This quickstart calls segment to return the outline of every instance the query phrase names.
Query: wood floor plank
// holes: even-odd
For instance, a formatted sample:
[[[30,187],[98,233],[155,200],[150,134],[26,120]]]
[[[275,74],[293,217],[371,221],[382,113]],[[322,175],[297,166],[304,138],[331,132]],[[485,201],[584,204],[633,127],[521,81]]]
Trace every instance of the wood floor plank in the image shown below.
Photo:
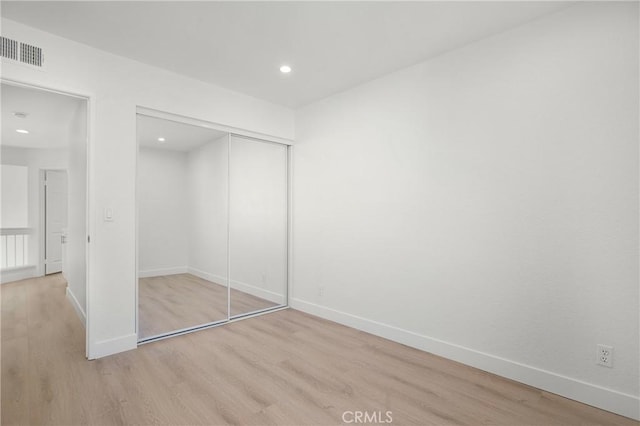
[[[3,320],[0,329],[1,335],[8,339],[19,337],[23,337],[27,335],[27,305],[26,300],[27,296],[26,287],[10,283],[5,285],[7,289],[4,296],[1,301],[2,318]]]
[[[30,403],[28,386],[30,382],[27,377],[29,369],[28,363],[29,359],[28,338],[25,336],[11,339],[2,339],[1,375],[2,381],[0,389],[1,393],[1,399],[0,406],[3,412],[7,412],[16,413],[15,422],[18,424],[29,424],[29,409]]]
[[[1,425],[120,425],[129,424],[196,425],[342,425],[343,415],[358,411],[381,415],[390,410],[394,425],[603,425],[638,426],[638,422],[365,333],[290,309],[144,345],[135,350],[88,362],[84,355],[84,328],[65,296],[65,283],[60,275],[2,285],[0,294],[2,303],[1,389]]]

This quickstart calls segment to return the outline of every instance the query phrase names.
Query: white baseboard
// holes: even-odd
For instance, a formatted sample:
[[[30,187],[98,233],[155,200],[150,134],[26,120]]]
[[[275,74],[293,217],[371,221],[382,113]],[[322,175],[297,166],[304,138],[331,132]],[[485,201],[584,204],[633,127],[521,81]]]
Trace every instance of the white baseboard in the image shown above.
[[[285,296],[256,286],[238,281],[231,281],[231,288],[274,303],[280,305],[286,304]]]
[[[185,266],[181,267],[161,268],[156,269],[142,270],[138,272],[138,278],[146,278],[151,277],[171,275],[178,274],[187,273],[189,268]]]
[[[0,284],[4,284],[25,279],[33,278],[37,276],[37,271],[35,265],[25,266],[26,267],[13,268],[6,270],[0,272]]]
[[[68,285],[67,284],[66,291],[66,295],[71,304],[78,315],[84,327],[86,328],[86,315],[80,304]]]
[[[220,276],[191,267],[188,267],[186,272],[202,279],[221,285],[226,286],[227,278]]]
[[[232,280],[231,283],[231,288],[280,305],[285,304],[285,296],[256,286],[238,281]],[[219,276],[190,267],[188,269],[188,273],[208,281],[224,285],[227,281],[226,277]]]
[[[88,359],[96,359],[122,352],[135,349],[137,348],[137,335],[134,333],[132,334],[110,339],[99,341],[89,345],[89,354]]]
[[[295,309],[382,337],[415,348],[483,370],[513,380],[633,419],[640,420],[640,397],[616,391],[520,363],[426,336],[406,330],[294,298],[290,300],[290,306]]]

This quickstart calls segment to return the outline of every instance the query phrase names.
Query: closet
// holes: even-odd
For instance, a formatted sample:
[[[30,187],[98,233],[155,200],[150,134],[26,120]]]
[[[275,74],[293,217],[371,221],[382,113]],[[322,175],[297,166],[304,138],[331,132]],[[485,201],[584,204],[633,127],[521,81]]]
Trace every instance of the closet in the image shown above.
[[[143,343],[281,309],[288,305],[289,185],[289,146],[279,141],[267,140],[218,126],[138,113],[137,118],[137,199],[138,341]]]

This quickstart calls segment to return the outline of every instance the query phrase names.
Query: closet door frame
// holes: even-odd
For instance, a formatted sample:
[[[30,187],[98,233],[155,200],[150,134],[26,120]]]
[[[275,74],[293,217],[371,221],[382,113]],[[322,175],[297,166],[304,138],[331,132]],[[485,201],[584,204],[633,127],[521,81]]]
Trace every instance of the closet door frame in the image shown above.
[[[267,140],[251,136],[247,136],[234,133],[229,133],[228,139],[229,169],[228,182],[230,186],[231,154],[231,138],[236,137],[263,143],[269,143],[284,146],[286,166],[285,174],[286,188],[286,222],[285,227],[286,231],[285,240],[286,245],[285,268],[285,303],[278,305],[235,315],[231,315],[231,240],[232,236],[230,230],[231,212],[230,191],[228,191],[227,208],[228,228],[227,245],[227,258],[228,262],[227,273],[228,305],[228,321],[238,320],[259,315],[265,313],[288,308],[290,303],[289,297],[290,292],[292,265],[290,260],[292,252],[291,251],[292,237],[291,239],[292,223],[291,217],[292,209],[291,186],[292,182],[291,163],[291,153],[292,145]]]
[[[135,272],[136,276],[135,283],[135,328],[138,341],[137,345],[153,342],[176,336],[190,333],[262,315],[268,313],[288,309],[290,305],[290,300],[292,277],[292,180],[293,140],[243,129],[214,122],[198,119],[137,105],[135,114],[136,120],[139,115],[207,128],[228,133],[228,148],[230,148],[232,136],[251,139],[261,142],[280,144],[286,147],[287,212],[286,237],[286,281],[285,304],[252,312],[237,316],[231,317],[230,278],[230,234],[227,238],[227,319],[169,332],[159,335],[139,339],[139,294],[138,273],[139,261],[138,248],[139,243],[138,236],[139,227],[138,218],[138,195],[137,184],[138,162],[138,145],[136,136],[136,161],[135,224]],[[227,232],[230,233],[230,228],[227,223]],[[228,214],[230,207],[227,201]],[[230,157],[230,149],[227,153]]]

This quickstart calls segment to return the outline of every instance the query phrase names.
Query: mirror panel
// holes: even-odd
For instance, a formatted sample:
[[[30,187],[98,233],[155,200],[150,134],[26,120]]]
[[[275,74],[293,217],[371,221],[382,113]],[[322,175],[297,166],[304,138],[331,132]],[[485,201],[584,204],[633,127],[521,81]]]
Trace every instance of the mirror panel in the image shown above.
[[[138,211],[138,339],[143,340],[199,326],[228,320],[227,258],[228,240],[228,134],[218,131],[171,121],[138,115],[138,142],[139,146],[137,191]],[[164,137],[165,141],[159,142],[157,137]]]
[[[256,140],[232,135],[230,139],[229,172],[230,197],[229,201],[230,257],[230,316],[236,317],[286,304],[287,296],[288,206],[288,182],[287,149],[285,145]]]

